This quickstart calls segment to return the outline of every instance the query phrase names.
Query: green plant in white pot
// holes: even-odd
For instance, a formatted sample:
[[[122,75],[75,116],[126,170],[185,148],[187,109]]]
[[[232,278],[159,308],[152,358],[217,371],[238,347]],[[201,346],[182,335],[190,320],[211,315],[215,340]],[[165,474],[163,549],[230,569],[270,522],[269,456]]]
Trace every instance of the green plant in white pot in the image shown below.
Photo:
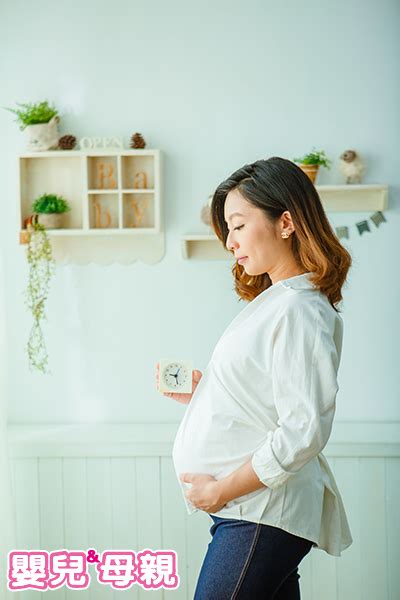
[[[46,193],[36,199],[31,206],[34,213],[38,214],[38,222],[48,229],[62,228],[63,224],[63,217],[66,212],[71,210],[67,200],[62,197],[55,194],[48,194]]]
[[[5,108],[17,115],[16,121],[19,123],[20,129],[25,131],[27,136],[28,142],[27,149],[31,151],[45,151],[57,148],[59,137],[58,124],[60,120],[57,109],[49,104],[47,100],[36,103],[16,103],[19,108]]]

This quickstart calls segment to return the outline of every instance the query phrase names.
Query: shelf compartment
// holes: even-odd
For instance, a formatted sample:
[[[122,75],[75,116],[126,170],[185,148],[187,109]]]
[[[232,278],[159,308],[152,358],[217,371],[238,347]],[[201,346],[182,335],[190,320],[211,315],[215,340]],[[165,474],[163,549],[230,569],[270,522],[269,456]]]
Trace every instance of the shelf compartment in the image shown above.
[[[83,189],[82,182],[82,159],[78,156],[67,157],[63,162],[52,156],[43,157],[20,157],[20,229],[25,229],[25,220],[32,215],[32,202],[44,193],[62,195],[68,202],[72,209],[64,214],[64,228],[78,229],[83,227],[82,198]]]
[[[150,155],[121,155],[121,173],[122,189],[154,189],[154,182],[155,178],[154,171],[154,156]]]
[[[122,227],[127,228],[131,230],[136,229],[155,229],[155,223],[154,198],[154,193],[122,193]]]
[[[94,229],[98,230],[102,229],[110,232],[119,228],[119,208],[118,193],[111,194],[91,193],[88,196],[89,224],[89,229]]]
[[[87,156],[87,178],[88,187],[91,192],[98,191],[110,191],[117,190],[119,186],[119,178],[117,156]]]

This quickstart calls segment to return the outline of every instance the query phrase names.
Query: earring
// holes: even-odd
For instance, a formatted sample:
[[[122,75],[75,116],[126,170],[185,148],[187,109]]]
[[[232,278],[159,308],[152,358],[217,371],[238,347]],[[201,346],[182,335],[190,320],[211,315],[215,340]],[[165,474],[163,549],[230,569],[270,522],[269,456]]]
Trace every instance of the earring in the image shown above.
[[[286,238],[285,239],[289,237],[290,234],[288,232],[284,232],[281,234],[282,238]]]

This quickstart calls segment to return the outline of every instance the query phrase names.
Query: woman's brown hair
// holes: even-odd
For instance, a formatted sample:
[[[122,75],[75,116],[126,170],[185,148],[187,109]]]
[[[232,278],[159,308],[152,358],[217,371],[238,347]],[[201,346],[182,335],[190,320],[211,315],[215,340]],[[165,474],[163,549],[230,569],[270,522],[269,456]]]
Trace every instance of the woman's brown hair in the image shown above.
[[[307,272],[312,272],[311,281],[328,299],[335,310],[341,312],[335,305],[342,300],[341,290],[352,262],[351,256],[341,243],[333,230],[327,217],[317,190],[307,175],[291,161],[278,156],[248,164],[237,170],[217,187],[212,199],[211,208],[211,221],[214,231],[225,247],[228,234],[228,228],[224,218],[224,206],[228,192],[237,189],[245,199],[255,206],[263,210],[267,218],[274,224],[285,210],[290,212],[295,230],[290,237],[291,249],[297,263]],[[246,273],[243,266],[235,262],[232,268],[235,284],[235,290],[241,299],[252,301],[259,293],[273,285],[268,273],[251,276]]]

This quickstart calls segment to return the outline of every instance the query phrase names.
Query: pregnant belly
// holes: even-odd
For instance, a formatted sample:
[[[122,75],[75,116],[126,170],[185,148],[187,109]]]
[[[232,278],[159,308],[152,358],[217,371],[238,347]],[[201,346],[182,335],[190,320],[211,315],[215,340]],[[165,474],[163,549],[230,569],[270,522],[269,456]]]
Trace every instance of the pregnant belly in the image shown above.
[[[173,449],[173,462],[178,477],[181,472],[202,473],[207,473],[218,479],[228,475],[248,460],[266,437],[266,432],[262,432],[249,424],[230,418],[225,414],[203,415],[201,423],[192,414],[192,418],[183,419],[175,438]]]
[[[195,419],[182,423],[175,438],[173,449],[173,461],[177,477],[189,514],[197,510],[186,497],[186,491],[191,488],[191,484],[179,481],[179,473],[204,473],[212,476],[219,480],[229,475],[250,459],[256,449],[265,440],[265,435],[261,437],[261,432],[236,421],[230,421],[225,417],[223,423],[219,423],[217,418],[211,419],[199,426]],[[239,518],[260,518],[271,498],[272,492],[270,488],[264,487],[231,500],[219,511],[217,515]]]

